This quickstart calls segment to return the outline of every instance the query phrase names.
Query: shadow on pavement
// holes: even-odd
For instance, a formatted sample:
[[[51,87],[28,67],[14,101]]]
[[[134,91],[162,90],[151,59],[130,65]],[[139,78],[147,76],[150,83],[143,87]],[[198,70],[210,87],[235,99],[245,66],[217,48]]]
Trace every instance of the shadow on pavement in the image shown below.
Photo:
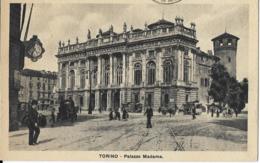
[[[72,122],[69,120],[60,121],[55,123],[53,127],[51,125],[51,123],[48,119],[47,124],[47,126],[43,128],[53,128],[64,126],[73,126],[78,123],[81,122],[89,121],[90,120],[95,119],[102,118],[101,116],[91,115],[78,115],[77,120],[76,120],[73,122]]]
[[[47,139],[39,141],[38,143],[41,144],[49,142],[53,140],[55,140],[55,138],[49,138],[51,139]]]
[[[225,120],[217,120],[209,123],[211,123],[221,125],[229,127],[231,127],[245,131],[247,131],[247,119],[229,119]]]
[[[17,137],[25,135],[28,135],[28,133],[20,133],[22,134],[18,134],[10,136],[11,137]]]

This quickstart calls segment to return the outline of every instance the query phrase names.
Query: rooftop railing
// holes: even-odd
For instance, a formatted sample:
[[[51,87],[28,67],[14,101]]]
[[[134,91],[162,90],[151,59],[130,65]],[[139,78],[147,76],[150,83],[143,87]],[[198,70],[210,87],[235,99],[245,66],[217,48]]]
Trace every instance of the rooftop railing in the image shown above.
[[[62,54],[74,52],[78,51],[97,47],[107,45],[109,45],[126,42],[126,38],[129,42],[133,42],[141,40],[149,39],[173,35],[182,35],[191,38],[196,39],[196,31],[192,29],[184,27],[185,26],[175,26],[173,27],[161,28],[150,30],[145,30],[138,32],[121,33],[116,35],[105,36],[100,38],[90,39],[86,42],[82,43],[73,44],[65,46],[59,47],[58,52],[58,54]]]

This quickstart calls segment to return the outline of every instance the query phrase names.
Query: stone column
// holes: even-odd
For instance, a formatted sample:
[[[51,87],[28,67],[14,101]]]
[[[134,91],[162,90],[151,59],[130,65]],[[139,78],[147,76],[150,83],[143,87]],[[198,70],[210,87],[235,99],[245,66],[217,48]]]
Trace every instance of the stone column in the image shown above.
[[[69,78],[70,80],[69,75],[69,71],[70,61],[69,61],[67,66],[66,69],[66,89],[67,91],[70,85],[70,81]]]
[[[190,81],[192,81],[193,83],[194,77],[194,61],[193,54],[189,51],[190,52],[189,55],[191,59],[190,66],[190,73],[189,77]]]
[[[129,74],[128,78],[129,76],[129,81],[128,81],[130,88],[132,86],[134,82],[133,81],[133,73],[134,75],[133,71],[134,73],[133,67],[132,58],[132,54],[130,54],[129,57],[129,69],[128,76]]]
[[[107,93],[107,109],[109,112],[112,107],[111,104],[112,99],[112,95],[111,90],[108,90]]]
[[[183,63],[182,54],[180,50],[178,48],[177,52],[178,60],[178,80],[181,80],[182,82],[183,78]]]
[[[98,111],[100,108],[100,92],[101,91],[97,90],[95,92],[95,106],[94,110]]]
[[[165,49],[161,49],[158,54],[157,58],[158,62],[158,65],[156,65],[156,70],[157,68],[156,74],[157,72],[156,77],[156,81],[159,81],[161,84],[163,81],[163,66],[162,68],[163,65],[162,60],[162,56]]]
[[[142,80],[145,86],[147,84],[146,79],[146,58],[148,50],[147,52],[146,50],[146,52],[143,56],[142,54]]]
[[[59,89],[61,89],[62,83],[62,70],[61,69],[62,65],[61,67],[62,63],[60,61],[58,64],[58,74],[57,87]]]
[[[81,76],[80,72],[80,68],[79,70],[80,63],[79,62],[81,61],[78,61],[76,65],[75,78],[75,87],[76,89],[80,87],[80,74]]]
[[[113,56],[113,64],[112,68],[113,66],[112,71],[113,69],[112,73],[113,71],[113,76],[112,80],[114,80],[111,82],[117,85],[117,81],[116,76],[118,75],[116,75],[117,61],[117,57],[115,56]]]
[[[123,62],[122,67],[122,85],[125,86],[126,84],[125,85],[126,79],[125,81],[126,73],[126,62],[125,64],[126,60],[125,57],[126,59],[126,55],[124,52],[122,55],[122,64]]]
[[[125,102],[125,89],[121,89],[120,92],[120,108],[122,108],[122,104],[126,103]]]
[[[101,62],[101,58],[102,57],[98,56],[98,65],[97,78],[97,86],[100,86],[101,84],[101,72],[102,72],[101,68],[102,68]]]
[[[89,80],[90,76],[89,71],[85,71],[85,88],[89,89]],[[89,70],[89,67],[90,61],[88,60],[85,61],[86,66],[86,70]],[[86,78],[87,77],[89,78]]]
[[[89,101],[90,99],[89,92],[87,91],[84,92],[83,101],[83,109],[86,110],[87,110],[89,106]]]
[[[109,82],[111,86],[113,83],[113,56],[114,55],[110,54],[110,77],[109,75],[110,79],[110,82]]]
[[[154,108],[155,110],[153,111],[158,111],[160,106],[161,106],[161,88],[157,87],[159,88],[155,88],[154,91]]]

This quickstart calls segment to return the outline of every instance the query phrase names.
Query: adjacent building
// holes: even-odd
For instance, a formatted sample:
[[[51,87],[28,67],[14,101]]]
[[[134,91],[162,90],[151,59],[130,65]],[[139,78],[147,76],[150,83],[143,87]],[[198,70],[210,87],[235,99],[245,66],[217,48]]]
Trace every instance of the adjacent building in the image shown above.
[[[51,101],[55,102],[55,96],[54,96],[57,78],[57,74],[56,72],[44,71],[40,71],[29,69],[25,69],[21,71],[20,81],[21,87],[20,85],[19,98],[19,102],[21,103],[28,104],[33,100],[37,100],[39,103],[39,108],[42,109],[46,108],[50,103]]]
[[[122,33],[116,33],[113,29],[112,24],[109,30],[104,32],[100,29],[96,37],[92,38],[89,30],[87,34],[86,41],[80,43],[77,38],[75,43],[71,44],[69,39],[67,44],[60,42],[57,55],[58,61],[58,73],[57,90],[60,98],[64,98],[73,97],[76,105],[86,109],[91,108],[107,110],[113,108],[118,108],[123,104],[129,103],[133,110],[138,103],[144,106],[151,105],[156,111],[160,107],[168,106],[174,104],[180,106],[184,103],[197,100],[203,103],[207,103],[209,98],[207,93],[210,85],[210,76],[211,65],[220,59],[213,55],[211,51],[207,52],[203,52],[196,46],[198,42],[196,35],[195,23],[190,23],[190,27],[186,27],[182,18],[176,17],[175,22],[168,21],[163,19],[148,25],[145,23],[143,30],[132,26],[128,29],[126,23],[123,24]]]

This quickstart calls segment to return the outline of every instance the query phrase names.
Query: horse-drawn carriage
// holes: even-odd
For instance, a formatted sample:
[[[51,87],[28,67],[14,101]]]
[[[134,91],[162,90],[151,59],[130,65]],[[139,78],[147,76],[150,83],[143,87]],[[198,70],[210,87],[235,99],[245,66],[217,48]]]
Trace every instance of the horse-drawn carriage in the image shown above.
[[[64,105],[62,105],[59,107],[59,111],[57,115],[57,119],[58,121],[63,120],[71,120],[69,121],[73,122],[77,119],[77,115],[79,108],[74,106],[74,105],[70,100],[66,100],[64,103]]]
[[[193,101],[191,102],[186,102],[186,103],[182,105],[182,109],[180,110],[182,110],[184,115],[191,115],[192,113],[192,109],[195,108],[196,114],[196,115],[200,115],[201,113],[206,111],[206,109],[203,105],[198,102],[200,101]]]

